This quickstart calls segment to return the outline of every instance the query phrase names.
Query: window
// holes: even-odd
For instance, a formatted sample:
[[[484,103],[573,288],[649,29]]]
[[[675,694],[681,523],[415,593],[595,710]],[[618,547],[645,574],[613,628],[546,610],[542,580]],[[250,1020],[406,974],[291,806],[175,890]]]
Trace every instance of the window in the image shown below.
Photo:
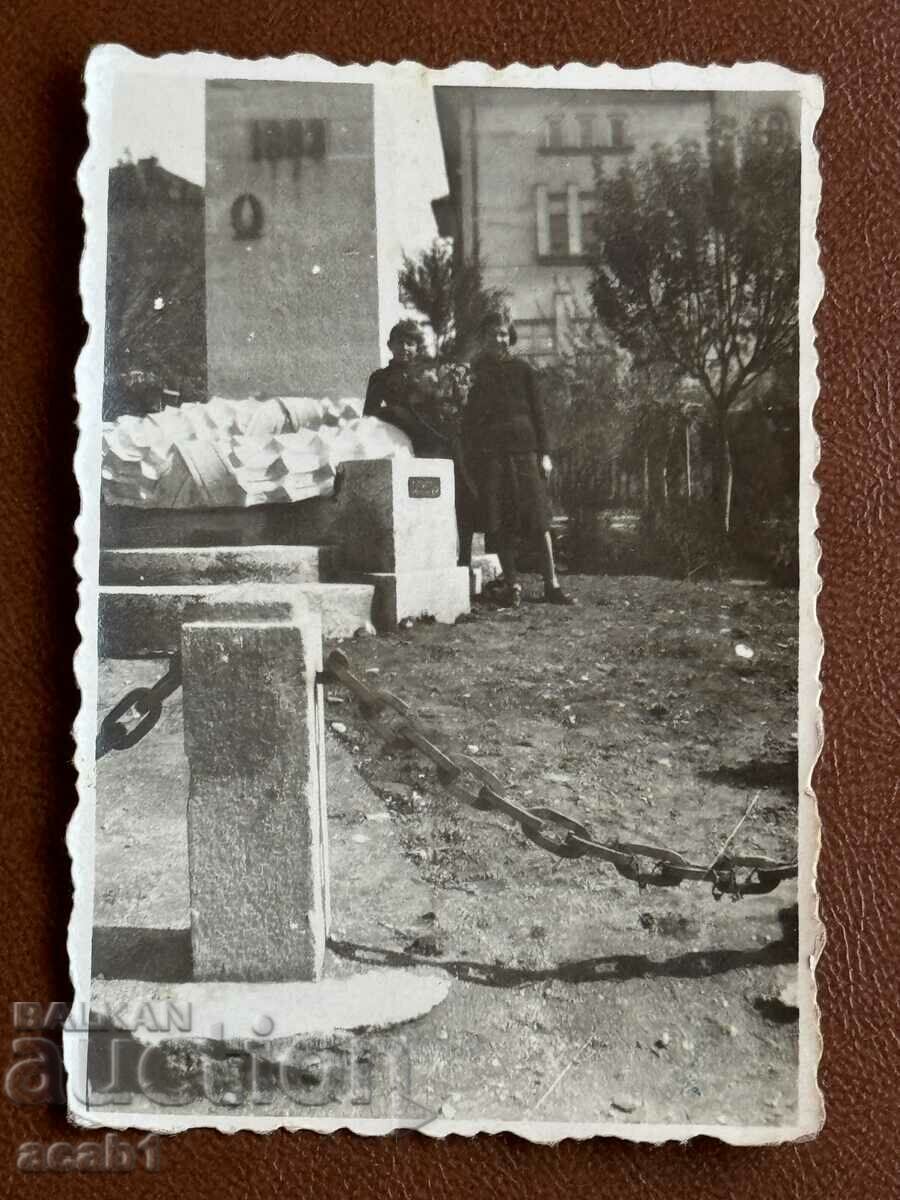
[[[548,198],[549,236],[549,243],[548,252],[550,256],[567,256],[569,252],[569,231],[567,193],[551,193]]]
[[[517,336],[516,353],[526,358],[538,360],[550,358],[556,356],[556,329],[554,321],[543,319],[514,320]]]
[[[596,240],[595,220],[596,194],[594,189],[581,191],[575,182],[569,184],[565,192],[550,192],[546,184],[538,184],[535,189],[536,240],[538,261],[567,260],[580,263],[590,251]]]
[[[548,118],[547,125],[546,146],[551,149],[559,149],[563,148],[564,142],[564,129],[563,116],[560,114],[556,114]]]
[[[577,115],[577,119],[579,130],[579,143],[581,148],[591,148],[594,144],[594,129],[595,119],[593,114],[587,113]]]
[[[584,252],[589,252],[597,242],[596,213],[596,199],[593,191],[579,193],[579,206],[581,226],[581,243]]]
[[[562,155],[569,157],[578,155],[595,157],[607,154],[616,156],[633,150],[628,123],[629,118],[624,112],[600,117],[597,113],[581,108],[568,113],[558,112],[545,116],[541,125],[538,153],[544,155]]]
[[[566,211],[554,212],[549,213],[549,252],[551,256],[565,256],[569,253],[568,236],[568,217]]]
[[[539,261],[568,259],[579,262],[590,249],[594,241],[594,215],[596,202],[594,190],[580,191],[577,184],[571,182],[565,192],[549,192],[547,185],[538,185],[535,190],[537,245],[537,256]]]

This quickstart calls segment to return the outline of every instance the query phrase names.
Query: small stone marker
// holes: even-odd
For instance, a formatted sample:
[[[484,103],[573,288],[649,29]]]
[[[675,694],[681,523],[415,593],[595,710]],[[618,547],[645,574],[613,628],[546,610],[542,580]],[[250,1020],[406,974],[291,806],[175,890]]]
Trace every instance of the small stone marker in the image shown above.
[[[338,495],[341,563],[344,569],[366,572],[404,572],[456,568],[457,535],[454,504],[453,465],[448,459],[408,459],[394,458],[341,463],[343,482]]]
[[[471,606],[469,569],[457,567],[457,530],[454,497],[454,470],[450,459],[394,458],[343,463],[335,528],[341,530],[336,549],[343,578],[375,585],[375,624],[383,628],[394,628],[402,621],[428,615],[440,622],[451,623]]]
[[[185,746],[190,765],[188,812],[189,877],[194,978],[198,980],[283,981],[318,980],[322,971],[329,906],[322,707],[316,676],[322,665],[321,617],[300,605],[286,618],[283,604],[274,605],[267,621],[263,602],[259,614],[242,615],[234,609],[210,603],[204,619],[186,623],[182,635]]]

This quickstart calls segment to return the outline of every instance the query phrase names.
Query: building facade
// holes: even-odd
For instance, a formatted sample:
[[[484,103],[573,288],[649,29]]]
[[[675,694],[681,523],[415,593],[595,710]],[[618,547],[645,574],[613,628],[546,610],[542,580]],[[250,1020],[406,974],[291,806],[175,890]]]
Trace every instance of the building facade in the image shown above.
[[[500,88],[436,87],[435,100],[450,192],[432,204],[440,235],[454,238],[456,253],[482,261],[487,286],[508,288],[519,339],[518,351],[541,365],[557,359],[571,323],[587,313],[590,243],[603,232],[597,228],[595,209],[596,170],[612,176],[628,161],[646,154],[655,143],[690,137],[702,142],[712,117],[757,115],[774,131],[800,131],[797,96],[785,93],[606,91]]]
[[[368,374],[379,361],[373,88],[363,84],[217,80],[206,84],[206,267],[208,375],[209,393],[234,397],[285,394],[340,397],[360,395]]]

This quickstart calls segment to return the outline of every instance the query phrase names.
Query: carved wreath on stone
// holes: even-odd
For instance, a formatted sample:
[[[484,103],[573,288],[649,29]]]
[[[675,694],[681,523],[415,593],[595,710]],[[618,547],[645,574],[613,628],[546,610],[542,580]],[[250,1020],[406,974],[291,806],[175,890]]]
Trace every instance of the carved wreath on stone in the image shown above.
[[[234,236],[236,240],[250,240],[260,237],[264,221],[263,209],[261,203],[256,196],[250,193],[243,193],[233,202],[230,213],[232,226],[234,230]]]

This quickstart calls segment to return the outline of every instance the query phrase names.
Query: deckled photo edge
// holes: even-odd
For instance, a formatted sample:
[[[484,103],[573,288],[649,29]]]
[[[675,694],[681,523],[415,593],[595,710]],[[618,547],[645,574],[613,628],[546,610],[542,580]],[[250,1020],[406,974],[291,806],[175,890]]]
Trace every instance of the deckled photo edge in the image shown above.
[[[640,1141],[685,1140],[705,1134],[735,1144],[758,1144],[814,1137],[824,1119],[823,1101],[815,1079],[821,1048],[815,992],[815,965],[824,944],[815,881],[821,833],[811,778],[822,746],[819,670],[824,644],[815,611],[819,587],[815,471],[819,458],[819,440],[812,420],[818,389],[815,315],[824,290],[815,225],[821,194],[819,155],[813,134],[824,101],[821,79],[772,64],[696,67],[671,62],[634,71],[609,65],[531,68],[518,63],[498,70],[481,63],[462,63],[437,71],[412,63],[339,66],[313,56],[245,62],[205,52],[146,59],[120,46],[101,46],[93,52],[85,70],[89,147],[78,173],[86,230],[80,277],[82,302],[89,332],[76,369],[79,435],[75,464],[82,505],[76,528],[78,543],[75,560],[80,579],[77,625],[82,638],[73,662],[82,700],[75,726],[79,802],[67,832],[75,894],[68,935],[71,977],[76,1001],[89,1002],[93,884],[95,781],[94,750],[96,700],[100,476],[100,421],[103,369],[106,261],[106,158],[110,97],[114,76],[121,71],[156,77],[186,72],[199,77],[390,83],[400,77],[435,84],[534,88],[796,90],[802,98],[802,153],[800,339],[801,462],[800,485],[799,801],[801,1006],[799,1083],[801,1098],[797,1128],[641,1125],[602,1121],[595,1123],[430,1121],[420,1127],[390,1120],[205,1117],[103,1112],[99,1118],[79,1101],[86,1065],[86,1036],[78,1032],[64,1034],[70,1116],[78,1125],[175,1131],[206,1125],[226,1131],[290,1129],[348,1130],[373,1136],[409,1127],[434,1136],[508,1130],[535,1141],[554,1142],[570,1137],[611,1136]]]

